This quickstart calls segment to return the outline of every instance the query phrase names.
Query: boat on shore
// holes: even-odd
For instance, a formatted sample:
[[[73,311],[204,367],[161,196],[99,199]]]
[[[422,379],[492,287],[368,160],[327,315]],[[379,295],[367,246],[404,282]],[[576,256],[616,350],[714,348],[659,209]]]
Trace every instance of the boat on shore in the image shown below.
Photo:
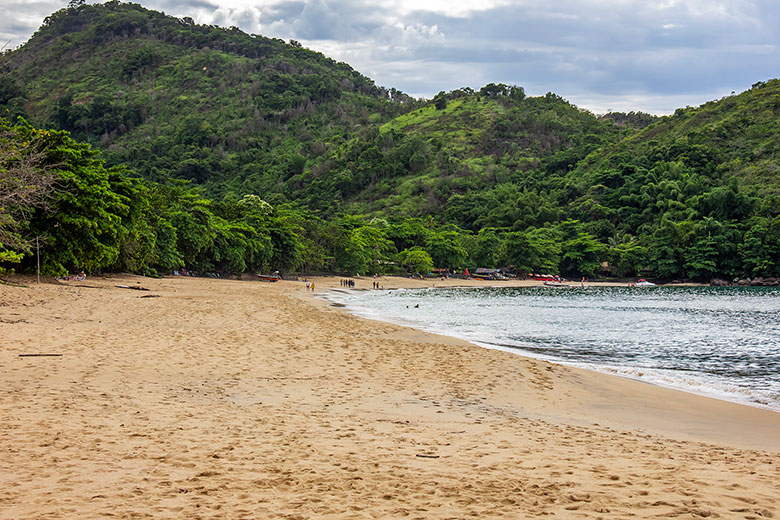
[[[654,287],[657,285],[644,279],[640,279],[633,285],[636,287]]]
[[[567,288],[571,287],[571,285],[566,283],[555,281],[545,281],[544,283],[543,281],[543,286],[547,287],[558,288]]]
[[[473,278],[483,280],[508,280],[509,278],[502,273],[500,269],[477,268],[470,276]]]

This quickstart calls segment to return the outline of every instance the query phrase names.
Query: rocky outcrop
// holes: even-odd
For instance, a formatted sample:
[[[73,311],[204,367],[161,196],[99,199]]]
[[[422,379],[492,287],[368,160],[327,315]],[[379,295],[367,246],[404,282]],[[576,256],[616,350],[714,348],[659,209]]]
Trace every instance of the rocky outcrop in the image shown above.
[[[780,286],[780,279],[773,277],[756,277],[751,279],[747,278],[743,279],[734,278],[731,283],[730,283],[725,280],[719,279],[712,279],[710,283],[711,286],[725,286],[729,285],[748,286]]]

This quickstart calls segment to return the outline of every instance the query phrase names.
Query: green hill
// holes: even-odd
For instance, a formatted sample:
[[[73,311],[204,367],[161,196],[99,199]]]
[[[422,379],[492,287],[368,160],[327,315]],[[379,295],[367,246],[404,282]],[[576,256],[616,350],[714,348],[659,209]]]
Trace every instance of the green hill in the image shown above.
[[[709,276],[717,272],[736,275],[747,261],[753,274],[777,273],[780,198],[780,79],[757,83],[748,91],[704,104],[697,108],[683,108],[614,145],[602,149],[583,160],[567,177],[569,217],[589,222],[605,241],[645,244],[651,254],[647,264],[660,276],[674,276],[684,272],[695,277]]]
[[[0,58],[0,107],[10,119],[19,114],[38,126],[65,130],[103,152],[89,170],[107,178],[108,190],[131,199],[107,219],[115,223],[123,210],[137,219],[115,237],[136,236],[134,244],[112,244],[106,262],[136,270],[186,265],[229,270],[262,266],[367,272],[391,265],[452,267],[512,265],[519,271],[655,276],[669,279],[780,275],[780,80],[758,83],[749,91],[660,118],[635,112],[597,117],[554,94],[528,98],[521,87],[492,83],[476,91],[467,88],[440,93],[431,101],[414,100],[396,90],[381,88],[349,67],[299,45],[170,17],[134,4],[111,3],[71,7],[54,13],[26,45]],[[46,222],[22,222],[29,209],[0,208],[0,231],[18,238],[33,229],[46,230]],[[7,128],[16,154],[26,156],[24,135],[40,135],[23,125]],[[140,260],[141,236],[157,238]],[[53,134],[70,149],[83,149],[60,134]],[[58,266],[80,265],[73,257]],[[154,208],[146,215],[135,203]],[[178,180],[192,181],[195,191]],[[147,179],[129,181],[126,174]]]
[[[70,131],[73,136],[102,148],[109,164],[127,164],[144,177],[156,180],[180,178],[203,184],[214,197],[234,193],[277,191],[277,182],[300,172],[352,136],[356,129],[381,122],[415,107],[415,101],[400,92],[381,88],[348,66],[303,48],[297,43],[246,34],[235,28],[195,25],[190,18],[179,19],[129,3],[109,2],[102,5],[84,5],[55,12],[23,47],[3,55],[0,61],[0,101],[11,118],[19,114],[38,124]]]
[[[602,121],[551,93],[540,97],[526,97],[522,88],[491,84],[478,91],[463,89],[440,94],[427,105],[393,119],[378,128],[366,130],[329,157],[326,162],[300,176],[297,184],[290,186],[290,191],[303,190],[309,206],[317,207],[319,200],[339,200],[352,211],[388,216],[396,212],[416,216],[447,213],[449,222],[474,230],[487,226],[512,226],[516,220],[507,215],[471,216],[461,211],[463,205],[491,190],[520,192],[550,176],[565,174],[589,153],[632,132],[634,127],[621,129],[609,121]]]
[[[582,175],[580,185],[598,183],[600,176],[615,174],[626,175],[641,169],[649,170],[664,162],[678,162],[704,176],[712,183],[727,181],[732,176],[749,185],[760,185],[765,193],[777,193],[780,183],[777,168],[780,149],[780,81],[758,82],[748,91],[706,103],[698,108],[680,108],[674,114],[592,157],[580,164],[577,173]]]

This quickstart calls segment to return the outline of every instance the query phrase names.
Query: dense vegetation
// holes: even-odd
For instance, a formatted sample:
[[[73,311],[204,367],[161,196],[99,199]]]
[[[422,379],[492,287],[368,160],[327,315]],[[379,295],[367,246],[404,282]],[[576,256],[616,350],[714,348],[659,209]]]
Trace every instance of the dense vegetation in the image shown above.
[[[440,93],[427,103],[377,86],[350,68],[296,44],[193,23],[114,1],[103,5],[75,5],[53,14],[25,46],[3,55],[0,65],[0,106],[10,121],[24,115],[20,123],[3,122],[0,134],[0,261],[31,267],[30,238],[43,237],[46,271],[120,269],[140,272],[169,271],[183,266],[196,271],[233,273],[271,269],[343,272],[427,272],[434,267],[514,266],[515,270],[582,275],[654,276],[669,279],[780,275],[779,80],[757,83],[751,90],[662,118],[634,112],[596,117],[553,94],[529,98],[521,87],[491,83],[477,91],[466,88]]]
[[[114,1],[101,5],[77,5],[54,13],[21,49],[6,54],[0,62],[0,101],[11,120],[19,114],[39,126],[68,130],[77,139],[102,148],[108,165],[128,165],[138,174],[151,180],[186,179],[202,185],[207,193],[215,197],[245,193],[276,193],[272,200],[287,201],[279,184],[303,171],[305,167],[351,138],[356,128],[393,117],[415,107],[417,102],[397,90],[380,88],[348,66],[301,47],[298,43],[245,34],[236,28],[197,25],[189,18],[180,19],[145,9],[138,5]]]
[[[570,217],[589,222],[596,235],[603,241],[620,246],[616,250],[644,252],[639,258],[658,277],[686,276],[701,279],[717,276],[777,276],[780,272],[780,130],[780,81],[758,82],[749,91],[695,108],[678,109],[675,114],[616,144],[586,158],[568,177]],[[620,264],[621,253],[612,257],[613,263]]]
[[[107,269],[146,273],[167,272],[184,267],[202,273],[235,273],[275,269],[356,273],[379,272],[429,272],[434,264],[453,267],[465,265],[469,255],[497,254],[502,245],[492,233],[469,236],[454,228],[436,225],[432,219],[406,219],[393,222],[349,214],[326,222],[307,210],[272,206],[255,195],[245,195],[240,200],[215,202],[201,197],[200,190],[180,181],[165,185],[132,177],[120,168],[108,168],[91,146],[71,140],[67,132],[36,129],[23,121],[15,126],[0,120],[0,141],[3,157],[0,180],[5,193],[19,195],[3,203],[0,221],[0,232],[4,238],[0,259],[6,266],[17,263],[30,270],[35,260],[29,237],[38,237],[43,245],[43,272],[59,275],[78,268],[92,272]],[[52,188],[32,199],[24,191],[30,186],[45,185]],[[28,171],[26,183],[15,183],[23,168]],[[507,241],[506,255],[512,261],[512,240]]]
[[[366,129],[323,162],[300,177],[300,184],[292,186],[309,207],[315,207],[320,200],[339,200],[352,211],[389,215],[400,210],[405,214],[424,216],[445,210],[448,222],[473,230],[488,226],[512,226],[524,209],[520,193],[543,178],[566,172],[589,153],[607,143],[616,142],[625,132],[610,122],[603,122],[553,94],[540,97],[526,97],[522,88],[491,84],[478,91],[463,89],[440,94],[428,105],[393,119],[377,128]],[[474,206],[485,209],[483,201],[474,199],[496,189],[504,196],[512,197],[519,205],[507,215],[474,213]],[[533,222],[542,224],[547,220],[543,216]]]

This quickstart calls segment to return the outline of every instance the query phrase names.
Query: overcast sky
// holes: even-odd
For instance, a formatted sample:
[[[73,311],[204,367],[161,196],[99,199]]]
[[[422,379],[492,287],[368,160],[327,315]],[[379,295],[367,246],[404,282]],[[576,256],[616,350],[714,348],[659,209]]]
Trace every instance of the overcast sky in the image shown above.
[[[144,0],[141,5],[176,16],[189,16],[199,23],[238,27],[249,33],[300,41],[305,46],[350,65],[380,85],[396,88],[417,97],[431,97],[438,92],[468,86],[477,89],[490,81],[523,86],[529,95],[540,95],[551,91],[594,113],[637,110],[666,115],[681,106],[693,106],[750,88],[752,83],[780,76],[780,0],[385,0],[378,2],[353,0]],[[2,0],[0,7],[0,44],[12,49],[27,40],[47,15],[68,4],[66,0]]]

